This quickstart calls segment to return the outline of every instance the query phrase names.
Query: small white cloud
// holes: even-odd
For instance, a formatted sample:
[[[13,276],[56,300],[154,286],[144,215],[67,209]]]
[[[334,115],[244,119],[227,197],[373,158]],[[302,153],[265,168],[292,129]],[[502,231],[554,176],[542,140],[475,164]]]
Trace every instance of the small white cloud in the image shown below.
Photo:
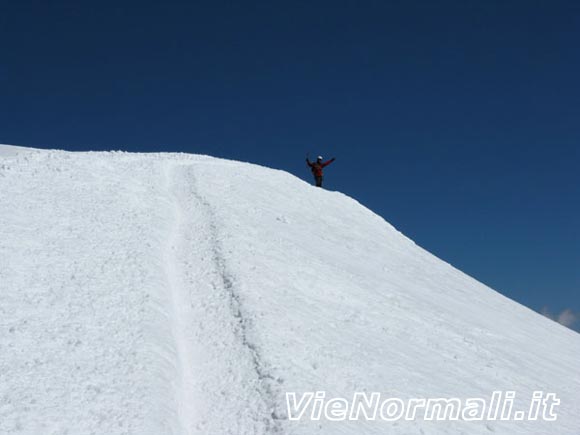
[[[547,307],[543,307],[540,312],[544,316],[561,324],[564,326],[571,328],[577,323],[580,317],[578,312],[576,313],[570,309],[564,309],[561,313],[557,314],[553,314]]]
[[[561,324],[568,327],[572,327],[578,320],[578,314],[569,309],[566,309],[558,315],[557,321]]]

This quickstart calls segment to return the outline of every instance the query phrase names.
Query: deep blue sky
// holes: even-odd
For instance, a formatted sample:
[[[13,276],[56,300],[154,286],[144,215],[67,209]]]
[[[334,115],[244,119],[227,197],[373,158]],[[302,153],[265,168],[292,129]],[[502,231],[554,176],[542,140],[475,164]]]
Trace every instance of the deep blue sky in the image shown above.
[[[569,308],[580,312],[580,3],[573,1],[309,1],[109,2],[27,0],[0,3],[0,143],[81,150],[178,151],[209,154],[281,168],[310,181],[310,175],[303,162],[306,151],[338,159],[327,171],[327,188],[348,193],[378,213],[423,247],[510,297],[537,310],[547,305],[554,313]]]

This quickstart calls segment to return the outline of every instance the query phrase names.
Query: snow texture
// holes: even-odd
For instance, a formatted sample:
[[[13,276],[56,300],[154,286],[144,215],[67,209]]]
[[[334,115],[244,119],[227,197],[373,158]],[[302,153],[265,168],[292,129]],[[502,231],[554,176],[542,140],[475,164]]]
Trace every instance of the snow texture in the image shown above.
[[[243,163],[187,154],[75,153],[0,146],[0,434],[329,434],[431,434],[580,435],[580,336],[499,294],[423,250],[375,214],[344,194],[317,189],[285,172]],[[556,393],[561,401],[556,422],[376,421],[289,421],[284,392],[326,391],[327,396],[351,398],[354,391],[380,392],[387,397],[489,397],[495,390],[513,390],[521,397],[531,397],[534,390]]]

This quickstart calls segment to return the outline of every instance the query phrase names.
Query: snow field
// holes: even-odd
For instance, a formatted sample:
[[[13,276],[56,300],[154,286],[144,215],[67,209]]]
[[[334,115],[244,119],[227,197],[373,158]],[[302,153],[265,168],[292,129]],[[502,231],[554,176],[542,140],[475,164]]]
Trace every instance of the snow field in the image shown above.
[[[580,336],[504,297],[421,249],[374,213],[344,195],[315,188],[285,172],[239,162],[182,154],[73,153],[0,147],[0,433],[13,434],[375,434],[557,434],[579,435]],[[496,390],[513,390],[526,399],[536,390],[556,393],[561,400],[558,422],[473,422],[288,421],[285,392],[326,391],[327,396],[351,398],[355,391],[378,392],[403,399],[426,397],[488,397]]]

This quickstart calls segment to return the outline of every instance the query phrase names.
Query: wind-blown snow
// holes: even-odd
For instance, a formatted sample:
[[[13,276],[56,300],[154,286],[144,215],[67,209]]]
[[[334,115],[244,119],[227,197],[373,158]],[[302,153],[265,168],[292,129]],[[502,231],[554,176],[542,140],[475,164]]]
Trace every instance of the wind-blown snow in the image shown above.
[[[421,249],[374,213],[344,195],[312,187],[288,173],[239,162],[185,154],[71,153],[0,146],[0,434],[386,434],[545,434],[576,435],[580,434],[580,336],[504,297]],[[388,397],[489,397],[495,390],[515,390],[519,397],[530,397],[535,390],[556,393],[561,401],[556,422],[473,422],[295,421],[288,421],[284,392],[326,391],[329,397],[351,397],[356,391],[381,392]]]

